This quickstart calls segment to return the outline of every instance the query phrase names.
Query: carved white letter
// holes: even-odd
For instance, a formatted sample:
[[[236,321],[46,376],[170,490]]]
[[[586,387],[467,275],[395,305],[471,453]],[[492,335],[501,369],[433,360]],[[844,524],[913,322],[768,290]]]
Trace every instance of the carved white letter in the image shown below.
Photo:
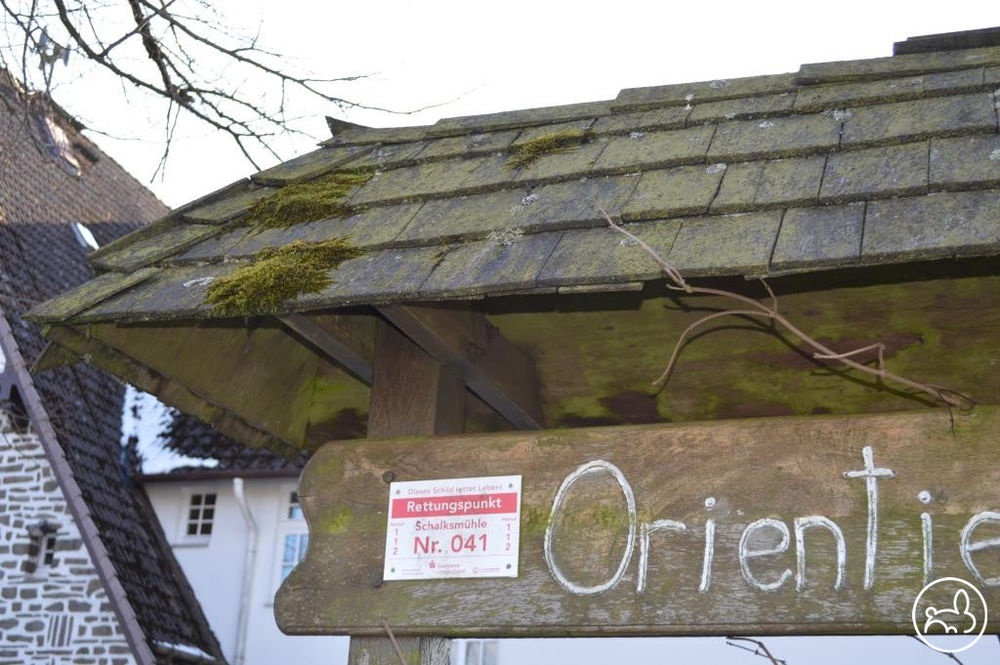
[[[894,472],[886,468],[875,468],[873,460],[873,454],[870,446],[865,446],[862,451],[865,468],[861,470],[844,472],[844,478],[864,478],[866,482],[866,490],[868,505],[868,516],[866,546],[866,558],[864,584],[864,589],[870,589],[874,582],[874,571],[878,537],[878,493],[877,478],[882,477],[894,478]]]
[[[1000,512],[985,511],[974,515],[968,522],[961,532],[961,541],[960,550],[962,558],[967,568],[986,586],[1000,586],[1000,577],[985,578],[972,560],[971,553],[993,547],[1000,547],[1000,538],[995,538],[974,542],[970,542],[974,530],[983,523],[991,522],[1000,524]]]
[[[824,516],[795,517],[794,525],[796,544],[796,590],[801,591],[805,585],[805,565],[806,557],[804,539],[804,529],[811,527],[823,527],[828,529],[834,536],[836,542],[837,560],[837,574],[833,589],[838,590],[842,588],[846,571],[846,545],[842,531],[836,523]]]
[[[777,580],[770,583],[764,583],[757,579],[750,570],[749,559],[757,557],[779,554],[787,551],[790,538],[788,527],[783,521],[771,518],[764,518],[749,524],[744,530],[740,538],[738,556],[742,575],[749,584],[763,591],[777,590],[793,574],[790,569],[783,570]],[[781,542],[774,548],[750,551],[748,547],[748,542],[753,531],[772,527],[781,533]]]
[[[586,595],[600,593],[610,589],[617,585],[622,578],[633,553],[637,519],[637,513],[633,490],[618,467],[602,459],[583,464],[565,478],[555,496],[544,538],[544,558],[551,574],[562,587],[571,593],[579,595]],[[602,584],[587,587],[578,585],[568,580],[555,562],[552,552],[552,533],[555,519],[572,484],[581,477],[589,473],[596,473],[602,471],[610,473],[619,485],[626,500],[629,522],[629,527],[625,551],[614,575]]]
[[[638,593],[643,593],[646,585],[646,580],[648,569],[649,535],[650,533],[662,530],[685,531],[687,526],[684,523],[672,520],[657,520],[651,523],[642,523],[640,526],[640,551],[639,568],[637,584],[637,589]]]

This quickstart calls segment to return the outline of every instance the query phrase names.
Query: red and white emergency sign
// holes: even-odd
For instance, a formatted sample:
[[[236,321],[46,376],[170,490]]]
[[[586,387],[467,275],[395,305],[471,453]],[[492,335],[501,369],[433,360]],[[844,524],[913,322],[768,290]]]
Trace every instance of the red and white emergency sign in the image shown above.
[[[384,580],[484,577],[518,577],[518,563],[521,492],[521,475],[399,482],[391,482],[385,552]]]

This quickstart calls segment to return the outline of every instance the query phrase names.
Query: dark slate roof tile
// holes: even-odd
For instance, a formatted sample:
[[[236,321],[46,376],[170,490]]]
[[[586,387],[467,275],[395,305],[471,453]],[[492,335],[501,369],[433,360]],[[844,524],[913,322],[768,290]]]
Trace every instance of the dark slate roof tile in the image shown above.
[[[962,187],[1000,184],[1000,137],[995,134],[932,140],[930,144],[930,186],[934,189],[953,189]]]
[[[709,101],[787,92],[794,92],[795,87],[792,74],[773,75],[677,84],[640,88],[625,89],[620,92],[612,107],[615,112],[642,110],[669,105],[694,106],[704,101]]]
[[[247,213],[254,204],[274,194],[278,190],[268,187],[256,186],[249,182],[240,182],[222,191],[214,198],[196,206],[188,206],[180,211],[186,221],[201,223],[223,223],[231,221],[240,217]]]
[[[865,207],[864,203],[789,209],[785,212],[771,261],[771,268],[776,271],[791,270],[803,267],[837,267],[857,262],[860,255]]]
[[[781,211],[685,218],[666,260],[684,275],[691,277],[728,274],[759,275],[766,274],[780,225]]]
[[[796,115],[779,118],[759,119],[727,122],[719,126],[708,150],[707,159],[712,162],[737,161],[775,157],[786,157],[812,153],[836,148],[840,142],[841,123],[830,115],[821,114]]]
[[[32,314],[39,322],[55,322],[69,319],[101,302],[133,287],[152,277],[157,272],[155,268],[146,268],[130,274],[105,273],[64,292],[59,299],[46,302],[34,308]]]
[[[856,200],[862,198],[879,198],[923,192],[927,187],[928,142],[919,142],[832,154],[828,159],[820,193],[821,199],[839,201]]]
[[[995,132],[998,128],[993,96],[985,92],[968,95],[947,96],[852,109],[850,118],[844,123],[843,146],[873,145],[902,141],[925,136],[945,136],[978,132]]]
[[[332,171],[356,161],[363,156],[369,154],[373,151],[373,147],[365,147],[345,146],[343,147],[323,147],[267,169],[252,176],[252,180],[258,184],[270,186],[279,186],[292,182],[311,179]]]
[[[345,165],[345,168],[386,170],[415,164],[428,144],[422,141],[414,142],[380,145],[369,151],[363,156]]]
[[[485,292],[497,293],[534,288],[537,284],[537,277],[561,236],[560,232],[550,233],[522,234],[516,229],[497,231],[483,240],[459,245],[447,252],[421,288],[421,294],[433,298],[475,295]]]
[[[651,131],[665,129],[679,129],[686,126],[691,109],[683,106],[669,106],[647,111],[616,113],[598,118],[591,128],[595,134],[628,134],[639,131]]]
[[[651,256],[635,243],[610,228],[604,227],[564,234],[555,248],[538,277],[538,285],[558,285],[564,290],[569,284],[574,286],[630,282],[655,279],[660,276],[660,269]],[[681,225],[680,220],[661,220],[657,221],[626,224],[625,228],[646,242],[662,257],[667,256],[673,244]]]
[[[303,295],[296,302],[296,308],[305,310],[328,306],[393,302],[418,299],[421,293],[421,287],[443,257],[446,250],[440,246],[388,248],[369,252],[358,258],[344,263],[331,274],[333,281],[329,287],[321,293]]]
[[[919,197],[898,198],[869,203],[866,214],[862,254],[864,259],[878,262],[890,260],[916,260],[994,254],[1000,250],[1000,199],[994,191],[973,191],[959,193],[945,192]]]
[[[805,87],[798,92],[794,106],[795,110],[802,112],[814,112],[847,107],[921,98],[924,94],[924,78],[919,75],[901,78],[834,85],[820,85]]]
[[[424,243],[438,239],[479,238],[489,231],[517,224],[518,210],[528,192],[523,189],[510,190],[429,201],[424,203],[398,236],[400,242],[410,241]]]
[[[1000,46],[978,49],[885,57],[873,59],[810,64],[803,65],[796,77],[796,81],[803,85],[879,79],[919,75],[936,72],[944,72],[974,67],[1000,64]]]
[[[322,146],[361,146],[375,144],[385,144],[406,143],[423,139],[427,133],[429,126],[405,126],[407,127],[383,128],[374,128],[360,127],[344,130],[333,137],[324,141]]]
[[[689,123],[700,123],[708,121],[730,120],[751,117],[764,117],[791,112],[795,99],[795,95],[789,91],[776,94],[752,97],[746,97],[701,103],[693,106],[689,118]]]
[[[520,134],[520,130],[509,130],[505,131],[486,132],[441,138],[427,143],[424,149],[419,155],[420,160],[449,157],[478,155],[496,152],[506,152],[515,139]]]
[[[220,229],[217,225],[179,223],[158,235],[138,241],[115,253],[109,253],[93,259],[94,264],[105,270],[109,270],[130,272],[151,264],[191,247],[204,240],[220,233]]]
[[[826,156],[815,156],[732,164],[726,168],[721,187],[712,204],[712,211],[721,213],[744,211],[755,208],[804,205],[816,202],[826,160]]]
[[[167,269],[151,269],[154,274],[133,288],[106,299],[73,320],[80,323],[109,319],[133,322],[166,319],[203,318],[213,314],[213,307],[205,302],[206,287],[216,278],[239,268],[243,264],[234,262],[225,264],[181,266]]]
[[[630,135],[610,138],[606,147],[594,165],[596,171],[608,173],[629,173],[647,169],[661,168],[680,164],[703,163],[713,135],[716,130],[711,124],[689,128],[663,131],[637,132]]]
[[[513,209],[513,224],[526,230],[546,230],[603,224],[603,210],[615,218],[620,218],[625,202],[629,199],[639,180],[638,176],[609,176],[568,181],[539,187],[523,198],[519,206]]]
[[[718,189],[724,170],[713,166],[694,165],[644,172],[640,177],[634,192],[623,209],[623,218],[628,221],[701,214],[707,212]]]
[[[924,76],[924,90],[929,93],[938,93],[947,92],[951,94],[963,91],[971,92],[982,87],[986,84],[985,74],[986,68],[976,68],[972,69],[937,73],[930,73]]]
[[[456,158],[399,168],[377,173],[351,197],[350,203],[354,205],[404,201],[408,199],[438,196],[475,187],[475,182],[467,185],[480,163],[480,159],[460,159]]]
[[[585,119],[606,115],[610,112],[610,102],[600,101],[549,107],[509,111],[481,115],[449,118],[442,119],[432,126],[426,135],[434,137],[449,136],[501,130]]]

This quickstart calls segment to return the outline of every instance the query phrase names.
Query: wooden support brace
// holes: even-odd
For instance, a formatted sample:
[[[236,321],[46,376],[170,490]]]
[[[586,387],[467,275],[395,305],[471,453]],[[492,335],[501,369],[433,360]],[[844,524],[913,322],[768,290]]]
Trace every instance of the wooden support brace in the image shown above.
[[[519,429],[540,429],[543,425],[539,385],[533,361],[509,341],[479,312],[439,307],[388,305],[378,308],[382,315],[424,350],[465,382],[469,389]]]
[[[347,315],[329,315],[320,317],[296,313],[280,317],[281,322],[298,336],[310,343],[365,383],[372,384],[372,370],[371,349],[366,347],[364,335],[360,335],[358,329],[358,318]]]

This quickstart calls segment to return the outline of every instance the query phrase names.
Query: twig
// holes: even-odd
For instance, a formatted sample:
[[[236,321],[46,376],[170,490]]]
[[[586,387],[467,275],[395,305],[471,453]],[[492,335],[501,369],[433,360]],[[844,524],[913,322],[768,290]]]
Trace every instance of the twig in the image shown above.
[[[951,408],[955,408],[962,412],[970,412],[976,403],[971,397],[935,384],[923,383],[900,376],[885,369],[882,354],[883,345],[877,344],[844,353],[833,350],[800,329],[778,311],[776,296],[767,283],[761,279],[773,303],[769,306],[734,291],[690,285],[676,268],[672,266],[649,245],[636,236],[613,221],[606,211],[600,209],[609,228],[625,236],[638,245],[655,261],[668,281],[667,288],[691,294],[716,296],[739,303],[742,308],[722,311],[707,315],[689,326],[682,334],[666,368],[654,384],[659,388],[666,383],[675,364],[680,348],[692,330],[713,319],[729,315],[749,316],[766,318],[806,344],[812,351],[812,358],[816,360],[831,360],[876,377],[881,380],[895,383],[927,394]],[[855,361],[852,356],[875,348],[879,348],[879,366],[874,368]]]
[[[732,636],[726,636],[726,641],[727,645],[742,649],[750,652],[756,655],[764,657],[770,660],[773,665],[788,665],[785,660],[776,658],[768,649],[762,641],[748,637]],[[755,648],[751,648],[735,643],[739,641],[745,641],[754,644]]]
[[[393,646],[401,665],[408,665],[399,645],[387,620],[383,615],[381,619],[382,624]]]
[[[936,649],[932,649],[942,655],[949,658],[960,665],[964,665],[963,663],[954,653],[950,652],[939,651]],[[932,648],[928,644],[921,640],[915,635],[910,635],[908,636],[916,640],[925,646]],[[1000,635],[997,636],[1000,638]]]

